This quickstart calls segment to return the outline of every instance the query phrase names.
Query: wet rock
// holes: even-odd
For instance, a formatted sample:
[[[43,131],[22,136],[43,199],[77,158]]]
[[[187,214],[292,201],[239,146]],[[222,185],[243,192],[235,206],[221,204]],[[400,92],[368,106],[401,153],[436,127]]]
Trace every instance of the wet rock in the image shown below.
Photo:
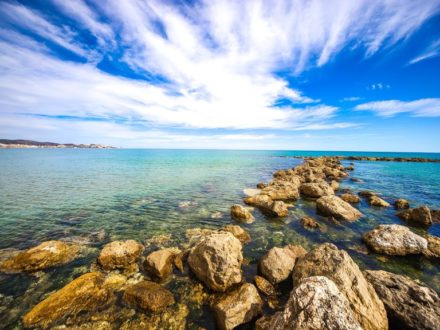
[[[368,201],[371,206],[384,207],[389,207],[390,205],[390,204],[381,198],[377,196],[371,196],[368,200]]]
[[[37,246],[17,254],[8,259],[5,260],[0,263],[0,271],[9,273],[24,272],[36,272],[51,267],[59,266],[70,262],[77,257],[80,249],[77,245],[70,244],[64,243],[66,242],[52,240],[44,242]]]
[[[267,296],[276,296],[277,294],[274,286],[267,280],[264,277],[257,275],[254,277],[254,281],[256,285],[256,286],[261,292]]]
[[[116,298],[111,290],[103,287],[104,281],[104,274],[94,272],[85,274],[77,278],[39,303],[29,312],[23,317],[23,325],[28,328],[32,328],[37,327],[46,328],[56,323],[68,318],[72,319],[81,314],[91,313],[95,313],[106,308],[115,301]]]
[[[338,191],[340,187],[340,185],[338,181],[334,180],[333,179],[330,183],[330,187],[334,190],[332,191]]]
[[[352,165],[345,167],[345,170],[349,171],[353,171],[354,170],[354,166]]]
[[[115,241],[105,245],[100,254],[98,258],[98,262],[104,270],[126,269],[130,269],[136,264],[137,260],[143,251],[143,246],[134,240],[127,240],[123,241]]]
[[[250,321],[261,313],[263,302],[261,299],[255,286],[249,283],[245,283],[239,288],[223,296],[213,305],[213,309],[217,322],[218,328],[226,330],[231,330],[240,324],[244,324]]]
[[[301,194],[308,197],[314,198],[318,198],[324,196],[334,195],[334,191],[326,182],[322,181],[323,182],[313,183],[303,183],[300,187]]]
[[[309,229],[317,229],[321,230],[321,226],[320,225],[316,220],[311,217],[306,216],[302,218],[301,219],[300,221],[304,228]]]
[[[358,219],[364,215],[348,203],[344,201],[340,198],[336,196],[322,196],[316,202],[317,211],[326,216],[332,216],[338,219],[349,221],[354,221]]]
[[[358,192],[358,194],[359,196],[368,198],[378,195],[375,192],[367,190],[365,190]]]
[[[414,224],[422,226],[430,226],[432,223],[432,219],[430,209],[426,206],[421,206],[421,207],[410,209],[405,210],[397,213],[397,216],[403,220],[412,222]]]
[[[263,189],[267,187],[267,184],[266,184],[262,182],[261,182],[257,184],[257,188],[259,189]]]
[[[431,216],[433,224],[434,223],[440,223],[440,210],[430,210],[431,212]]]
[[[440,329],[440,299],[438,295],[435,291],[412,280],[408,276],[399,275],[384,271],[373,271],[369,270],[364,272],[365,276],[374,287],[378,295],[385,305],[390,320],[390,324],[394,324],[395,328],[420,330],[425,329]]]
[[[435,236],[430,235],[426,235],[425,239],[426,238],[428,243],[428,247],[426,251],[424,253],[426,256],[436,258],[440,258],[440,238]]]
[[[182,252],[176,248],[165,248],[151,253],[147,256],[144,262],[144,269],[155,277],[161,280],[165,279],[172,271],[172,267],[175,256]]]
[[[272,204],[272,208],[271,210],[275,216],[280,217],[284,217],[288,215],[289,213],[287,204],[281,201],[276,201]]]
[[[223,231],[229,232],[235,236],[242,244],[246,244],[250,242],[251,240],[251,238],[248,232],[241,227],[236,225],[227,225],[222,228]]]
[[[275,180],[271,182],[268,186],[261,191],[261,194],[269,196],[272,200],[289,201],[297,200],[299,197],[299,191],[300,179],[295,176],[289,178],[289,181],[283,180]]]
[[[262,275],[273,284],[279,283],[287,279],[291,273],[295,265],[296,260],[307,253],[305,249],[298,245],[288,245],[282,248],[276,247],[269,250],[266,255],[262,257],[259,263],[259,269]]]
[[[392,255],[420,254],[427,249],[428,244],[426,239],[414,233],[407,227],[399,225],[379,225],[379,226],[363,235],[363,240],[371,249],[377,253]]]
[[[148,238],[145,242],[145,247],[155,246],[160,248],[165,246],[166,245],[171,242],[172,238],[171,239],[171,234],[157,234],[159,235],[155,235],[149,239]]]
[[[144,311],[155,312],[159,312],[163,310],[167,307],[175,303],[172,293],[160,285],[154,282],[148,281],[143,281],[138,283],[127,288],[124,293],[123,297],[123,301],[129,306],[133,308],[137,308]]]
[[[280,201],[275,201],[271,199],[268,195],[262,195],[258,195],[250,197],[245,198],[244,201],[246,204],[254,206],[259,208],[263,212],[272,216],[282,217],[288,215],[288,211],[287,206],[284,202]]]
[[[127,277],[121,274],[115,273],[111,273],[107,275],[103,284],[103,287],[106,288],[113,290],[120,290],[124,288],[127,283]]]
[[[272,316],[263,318],[257,321],[256,329],[263,330],[283,329],[288,330],[318,329],[327,330],[362,330],[362,329],[347,299],[334,283],[329,278],[322,276],[314,276],[303,279],[295,289],[291,293],[288,301],[283,311],[279,312]]]
[[[360,201],[359,195],[358,197],[357,195],[350,193],[345,193],[339,196],[343,201],[344,201],[351,204],[359,203]]]
[[[364,181],[362,179],[358,178],[350,178],[350,181],[357,183],[364,183]]]
[[[357,265],[345,251],[338,249],[334,244],[326,243],[318,246],[297,261],[293,271],[293,279],[294,285],[298,285],[306,278],[312,276],[325,276],[334,282],[341,293],[345,295],[355,316],[362,328],[367,330],[380,329],[388,329],[388,322],[385,309],[373,288],[367,281]]]
[[[219,232],[207,236],[198,243],[191,251],[188,258],[188,263],[191,269],[198,279],[213,290],[223,292],[233,285],[241,282],[242,278],[241,268],[241,264],[243,260],[242,251],[242,245],[238,239],[228,232]]]
[[[407,200],[403,199],[397,199],[396,201],[395,199],[394,205],[395,209],[400,210],[405,209],[409,209],[409,202]]]
[[[261,189],[247,188],[243,190],[243,193],[247,196],[253,196],[257,195],[261,193]]]
[[[251,223],[255,220],[253,216],[249,210],[241,205],[236,204],[231,207],[231,216],[234,220],[241,221],[247,223]]]

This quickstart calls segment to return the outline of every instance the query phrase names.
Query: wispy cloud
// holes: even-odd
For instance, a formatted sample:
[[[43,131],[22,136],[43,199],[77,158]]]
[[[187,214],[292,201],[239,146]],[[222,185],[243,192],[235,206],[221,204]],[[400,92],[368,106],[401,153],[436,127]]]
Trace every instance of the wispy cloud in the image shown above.
[[[440,39],[438,39],[430,44],[424,51],[424,52],[414,58],[408,62],[408,65],[411,65],[427,59],[432,58],[439,56],[440,56]]]
[[[416,117],[440,117],[440,98],[427,98],[411,101],[404,101],[394,100],[380,101],[370,102],[358,105],[355,108],[355,110],[364,111],[371,111],[382,117],[391,117],[401,113],[408,113]]]
[[[368,86],[367,85],[367,90],[378,90],[389,89],[392,87],[388,84],[380,83],[374,83]]]

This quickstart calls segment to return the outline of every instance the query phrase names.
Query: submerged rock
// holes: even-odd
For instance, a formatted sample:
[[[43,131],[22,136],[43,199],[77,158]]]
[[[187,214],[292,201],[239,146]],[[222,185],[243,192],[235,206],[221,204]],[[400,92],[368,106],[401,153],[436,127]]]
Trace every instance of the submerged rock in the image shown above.
[[[371,206],[384,207],[389,207],[390,205],[390,204],[381,198],[377,196],[371,196],[368,201]]]
[[[62,265],[70,262],[78,256],[79,250],[79,246],[65,243],[66,242],[52,240],[44,242],[37,246],[17,254],[5,260],[0,263],[0,271],[9,273],[24,272],[36,272],[51,267]]]
[[[231,216],[234,220],[241,221],[247,223],[251,223],[255,220],[249,209],[237,204],[236,204],[231,207]]]
[[[313,276],[304,279],[299,284],[291,293],[288,301],[283,311],[279,312],[272,316],[263,318],[257,321],[256,329],[261,330],[302,330],[307,329],[332,330],[336,329],[341,330],[363,330],[356,318],[347,299],[338,288],[333,281],[323,276]]]
[[[421,207],[410,209],[405,210],[397,213],[397,216],[402,219],[406,221],[409,221],[415,224],[422,226],[430,226],[432,223],[432,219],[430,209],[426,206],[421,206]]]
[[[400,210],[405,209],[409,209],[409,202],[407,200],[403,199],[397,199],[396,201],[395,199],[394,205],[395,209]]]
[[[354,221],[358,219],[364,215],[348,203],[344,201],[340,198],[336,196],[323,196],[316,201],[317,210],[321,213],[326,216],[332,216],[338,219],[349,221]]]
[[[325,276],[334,282],[342,294],[346,297],[355,316],[362,328],[367,330],[380,329],[388,329],[388,323],[385,308],[371,285],[367,281],[357,265],[345,251],[338,249],[334,244],[326,243],[318,246],[297,261],[293,271],[293,279],[294,285],[298,285],[306,278],[312,276]]]
[[[175,256],[182,252],[176,248],[165,248],[151,253],[147,256],[144,262],[144,266],[145,270],[157,278],[161,279],[165,279],[172,271],[172,267]]]
[[[288,245],[282,248],[276,247],[269,250],[266,255],[262,257],[259,263],[259,269],[262,275],[273,284],[279,283],[287,279],[291,273],[295,265],[296,260],[300,257],[306,254],[307,252],[302,246],[296,245]]]
[[[427,287],[423,286],[412,280],[408,276],[399,275],[384,271],[373,271],[369,270],[364,272],[365,276],[374,287],[377,293],[385,305],[390,322],[397,328],[404,329],[425,330],[432,329],[440,329],[440,299],[437,293],[433,290]]]
[[[95,313],[106,308],[116,300],[116,298],[111,290],[103,286],[104,282],[104,274],[94,272],[85,274],[77,278],[39,303],[29,312],[23,317],[23,326],[30,328],[39,327],[46,328],[56,323],[68,318],[74,318],[79,315],[87,313]]]
[[[236,225],[227,225],[222,228],[223,231],[229,232],[235,236],[242,244],[246,244],[250,242],[251,240],[251,238],[248,232],[241,227]]]
[[[136,264],[137,260],[140,256],[143,251],[143,246],[134,240],[127,240],[125,241],[115,241],[105,245],[100,254],[98,258],[98,262],[104,270],[126,269],[130,269]]]
[[[159,312],[163,310],[167,307],[175,303],[172,293],[160,285],[154,282],[148,281],[143,281],[138,283],[127,288],[124,293],[123,298],[124,302],[131,307],[140,309],[144,311],[155,312]]]
[[[427,248],[428,243],[426,239],[414,233],[407,227],[399,225],[379,225],[379,226],[363,235],[363,240],[374,252],[390,255],[396,255],[419,254],[423,253]]]
[[[261,193],[261,189],[249,188],[247,188],[243,190],[243,193],[247,196],[253,196],[257,195]]]
[[[316,220],[311,217],[306,216],[302,218],[301,219],[300,221],[303,226],[304,227],[308,229],[317,229],[321,230],[321,226]]]
[[[308,197],[317,198],[324,196],[334,195],[334,190],[324,181],[320,182],[314,183],[303,183],[300,187],[301,194],[302,194]]]
[[[342,200],[351,204],[359,203],[360,201],[359,195],[358,197],[357,195],[350,193],[345,193],[339,196]]]
[[[213,290],[223,292],[233,285],[241,282],[242,278],[241,268],[241,264],[243,260],[242,251],[242,245],[238,239],[228,232],[218,232],[207,236],[198,243],[191,251],[188,258],[188,263],[191,269],[197,278]]]
[[[358,194],[359,196],[369,198],[377,195],[378,194],[372,191],[366,190],[365,190],[358,192]]]
[[[262,211],[267,214],[274,216],[281,217],[287,216],[289,212],[287,206],[284,202],[280,201],[274,201],[267,195],[262,194],[254,196],[245,198],[244,201],[246,204],[251,205],[257,207]]]
[[[217,322],[218,328],[225,330],[232,330],[238,325],[246,323],[250,321],[261,313],[263,302],[261,299],[255,286],[249,283],[245,283],[239,288],[223,296],[214,303],[213,309]]]

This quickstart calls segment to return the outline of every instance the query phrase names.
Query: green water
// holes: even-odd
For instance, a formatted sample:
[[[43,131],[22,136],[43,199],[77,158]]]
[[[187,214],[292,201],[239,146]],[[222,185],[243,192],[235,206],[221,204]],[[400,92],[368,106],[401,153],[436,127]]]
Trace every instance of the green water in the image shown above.
[[[115,239],[136,239],[144,243],[157,234],[170,233],[175,244],[185,242],[185,229],[197,227],[218,228],[231,223],[229,213],[230,205],[241,202],[244,188],[254,187],[260,181],[269,181],[274,170],[296,166],[301,160],[282,156],[331,154],[326,152],[240,151],[162,150],[25,149],[21,150],[0,150],[0,249],[25,249],[48,239],[87,238],[92,233],[104,230],[107,235],[105,240],[92,245],[88,254],[68,265],[47,271],[39,280],[27,275],[0,275],[0,321],[11,328],[17,325],[21,316],[49,292],[61,287],[78,275],[87,272],[103,244]],[[381,223],[401,223],[392,208],[384,209],[372,208],[363,201],[358,208],[367,216],[354,223],[333,224],[316,215],[313,201],[299,200],[291,210],[291,215],[283,219],[270,219],[255,210],[256,222],[245,226],[254,240],[244,248],[244,254],[251,264],[244,267],[246,277],[251,281],[259,258],[272,246],[296,243],[308,248],[322,242],[332,242],[348,251],[362,268],[380,268],[407,275],[422,281],[440,292],[439,264],[421,257],[383,257],[370,253],[361,242],[361,234]],[[355,169],[352,176],[362,179],[364,183],[356,183],[346,180],[341,183],[341,188],[349,188],[355,191],[370,189],[383,193],[384,199],[407,198],[413,206],[424,204],[440,209],[440,163],[355,162]],[[308,231],[301,226],[298,219],[305,214],[313,216],[325,227],[323,233]],[[440,158],[440,154],[426,154],[352,153],[334,152],[334,154],[403,157],[429,157]],[[190,324],[209,328],[213,326],[209,311],[194,312]],[[440,237],[440,224],[435,224],[428,230],[432,234]]]

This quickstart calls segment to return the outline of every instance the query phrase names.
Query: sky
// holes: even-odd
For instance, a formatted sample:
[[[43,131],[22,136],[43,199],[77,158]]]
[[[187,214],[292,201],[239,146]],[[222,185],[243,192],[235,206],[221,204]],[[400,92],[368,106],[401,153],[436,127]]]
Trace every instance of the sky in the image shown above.
[[[397,151],[440,152],[440,0],[290,0],[264,1],[252,0],[232,1],[210,0],[203,1],[131,0],[1,0],[0,5],[0,138],[27,139],[65,143],[99,143],[128,148],[182,148]]]

